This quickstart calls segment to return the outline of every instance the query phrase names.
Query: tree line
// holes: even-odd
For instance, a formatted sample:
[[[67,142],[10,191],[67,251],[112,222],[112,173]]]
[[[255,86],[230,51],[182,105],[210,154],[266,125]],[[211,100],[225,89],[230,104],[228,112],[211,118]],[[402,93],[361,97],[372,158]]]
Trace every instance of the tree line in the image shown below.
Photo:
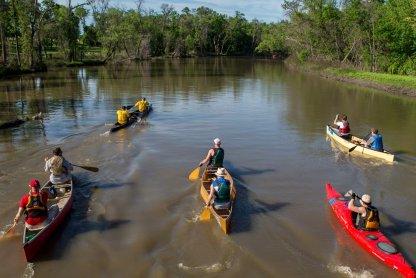
[[[147,59],[153,57],[179,57],[221,55],[246,56],[261,55],[285,58],[291,56],[302,62],[307,61],[345,65],[367,70],[406,74],[416,74],[416,2],[410,0],[285,0],[282,6],[288,19],[275,23],[266,23],[256,20],[248,21],[242,13],[237,12],[232,16],[225,15],[205,7],[194,9],[185,8],[181,11],[176,11],[171,5],[163,4],[159,12],[142,8],[143,1],[136,1],[136,8],[124,9],[110,6],[108,0],[88,0],[75,4],[68,0],[64,6],[52,0],[0,0],[0,38],[1,54],[0,65],[21,68],[41,68],[55,56],[67,62],[82,61],[89,51],[95,50],[102,62]]]

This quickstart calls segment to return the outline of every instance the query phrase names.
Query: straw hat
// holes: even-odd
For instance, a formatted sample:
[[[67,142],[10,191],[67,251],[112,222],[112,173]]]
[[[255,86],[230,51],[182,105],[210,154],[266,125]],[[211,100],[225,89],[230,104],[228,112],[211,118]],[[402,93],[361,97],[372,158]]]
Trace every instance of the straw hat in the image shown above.
[[[225,176],[225,169],[223,168],[218,168],[215,174],[217,176]]]

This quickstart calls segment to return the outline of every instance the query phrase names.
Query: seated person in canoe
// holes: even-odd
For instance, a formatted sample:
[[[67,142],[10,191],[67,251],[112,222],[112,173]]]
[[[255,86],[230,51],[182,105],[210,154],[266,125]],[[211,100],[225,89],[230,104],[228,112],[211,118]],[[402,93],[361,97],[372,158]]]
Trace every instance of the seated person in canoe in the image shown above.
[[[218,177],[216,178],[215,178],[211,184],[210,189],[210,194],[208,200],[207,206],[212,205],[217,209],[225,208],[229,208],[230,204],[230,196],[231,190],[230,185],[230,181],[226,180],[224,177],[226,173],[224,168],[218,168],[216,173],[214,174]]]
[[[351,189],[344,195],[347,197],[352,197],[348,204],[348,209],[354,213],[356,213],[356,220],[355,225],[358,229],[371,231],[372,230],[378,230],[380,226],[380,222],[377,208],[371,205],[371,198],[369,194],[364,194],[361,198],[356,195]],[[359,199],[359,204],[358,206],[354,204],[354,199]]]
[[[337,114],[334,120],[334,123],[333,123],[338,130],[339,135],[343,138],[348,140],[351,138],[350,129],[349,123],[347,119],[347,116],[343,114]]]
[[[224,151],[221,147],[221,141],[219,138],[215,138],[213,142],[214,144],[213,148],[212,148],[208,151],[207,155],[204,160],[202,160],[199,164],[200,167],[206,163],[208,163],[207,167],[212,168],[224,167],[223,166],[224,155]]]
[[[147,101],[144,97],[140,99],[142,100],[137,101],[135,105],[136,109],[141,113],[145,112],[149,107],[150,105],[148,101]]]
[[[52,185],[58,184],[62,184],[66,183],[70,181],[72,177],[70,172],[73,170],[73,166],[62,156],[62,150],[58,147],[53,150],[53,155],[51,158],[45,157],[45,172],[50,172],[50,176],[49,181]],[[56,193],[53,187],[50,188],[52,192]]]
[[[47,203],[49,195],[47,191],[41,191],[39,181],[33,178],[29,183],[29,187],[30,189],[29,193],[24,195],[21,199],[19,203],[19,208],[17,213],[15,217],[13,226],[15,226],[18,222],[23,213],[25,214],[25,226],[30,230],[36,230],[41,229],[48,224],[48,212]]]
[[[363,140],[362,142],[365,146],[377,151],[383,152],[384,151],[382,135],[380,134],[379,133],[378,129],[374,128],[371,128],[371,134],[368,140],[367,141]]]
[[[117,122],[115,124],[116,126],[121,125],[127,124],[128,120],[130,116],[129,112],[128,111],[126,106],[122,106],[119,110],[118,109],[116,113],[117,115]]]

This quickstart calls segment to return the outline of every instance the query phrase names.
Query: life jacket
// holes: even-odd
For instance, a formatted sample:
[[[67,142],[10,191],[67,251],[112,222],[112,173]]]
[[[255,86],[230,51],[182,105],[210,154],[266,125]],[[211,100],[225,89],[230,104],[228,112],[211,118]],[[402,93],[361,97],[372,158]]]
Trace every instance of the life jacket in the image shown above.
[[[340,126],[339,131],[341,135],[346,135],[350,134],[350,129],[348,121],[342,121],[343,125],[343,127],[341,127]]]
[[[50,161],[51,166],[50,169],[52,174],[56,176],[58,176],[65,172],[66,170],[63,166],[63,157],[54,155],[56,156],[53,156]]]
[[[117,113],[117,122],[120,124],[126,124],[128,120],[128,115],[127,111],[122,110],[118,110]]]
[[[372,136],[374,140],[371,144],[371,149],[379,151],[383,151],[384,147],[383,146],[382,136],[379,134],[376,134],[372,135]]]
[[[221,167],[223,166],[224,154],[224,150],[221,148],[214,148],[214,155],[211,157],[208,165],[210,166],[217,167]]]
[[[220,177],[215,180],[216,185],[218,186],[218,190],[216,192],[216,196],[217,196],[215,200],[217,202],[223,203],[224,202],[229,202],[230,200],[230,182],[222,177]]]
[[[28,200],[28,204],[26,205],[25,212],[27,218],[42,217],[42,216],[47,217],[48,215],[47,208],[46,204],[43,204],[42,199],[41,193],[35,194],[30,193],[29,196]]]
[[[364,209],[366,209],[366,213],[365,217],[362,217],[360,213],[357,216],[357,228],[364,230],[370,230],[368,231],[374,230],[378,230],[380,226],[380,221],[378,212],[377,208],[376,208],[372,206],[369,206]]]

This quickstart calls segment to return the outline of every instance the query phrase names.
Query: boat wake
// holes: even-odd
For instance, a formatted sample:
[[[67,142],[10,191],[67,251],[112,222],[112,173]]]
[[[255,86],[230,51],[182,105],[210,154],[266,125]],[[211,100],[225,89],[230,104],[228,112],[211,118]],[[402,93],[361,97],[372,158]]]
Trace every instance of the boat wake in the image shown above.
[[[370,272],[372,271],[366,270],[356,271],[352,270],[349,266],[337,265],[328,265],[328,268],[332,271],[338,273],[343,274],[347,277],[354,278],[371,278],[376,277]]]
[[[34,264],[32,263],[28,263],[26,266],[26,268],[23,274],[23,278],[30,278],[34,277],[35,272],[34,269]]]
[[[214,273],[218,272],[231,268],[231,261],[227,261],[224,263],[215,263],[211,265],[201,266],[187,266],[182,263],[180,263],[178,264],[178,268],[179,268],[186,271],[193,272],[197,272]]]
[[[101,134],[99,135],[102,136],[108,137],[110,133],[110,130],[109,130]]]
[[[194,211],[192,213],[192,217],[190,218],[186,218],[186,221],[189,223],[195,223],[199,222],[200,214],[200,212]]]

